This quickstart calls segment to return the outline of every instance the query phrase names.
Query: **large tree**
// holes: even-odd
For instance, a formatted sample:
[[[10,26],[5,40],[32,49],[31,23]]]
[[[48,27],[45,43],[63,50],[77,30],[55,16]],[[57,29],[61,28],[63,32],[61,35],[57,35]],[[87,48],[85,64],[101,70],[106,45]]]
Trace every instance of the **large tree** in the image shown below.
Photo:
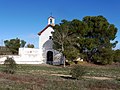
[[[54,46],[57,48],[55,48],[56,50],[58,49],[62,50],[62,54],[63,52],[65,56],[70,58],[73,59],[76,57],[80,57],[79,56],[83,58],[89,62],[99,63],[104,64],[111,63],[113,60],[113,53],[112,49],[117,43],[117,41],[113,43],[110,42],[116,38],[117,28],[113,25],[115,24],[110,24],[105,17],[101,16],[85,16],[82,21],[75,19],[71,21],[63,20],[60,24],[55,26],[55,31],[53,35]]]
[[[4,43],[7,48],[9,48],[13,55],[14,54],[18,54],[18,51],[20,47],[24,47],[26,42],[23,40],[21,40],[18,38],[15,39],[5,40]]]
[[[114,25],[109,23],[105,17],[101,16],[87,16],[83,18],[83,22],[87,25],[86,33],[84,37],[85,38],[85,42],[87,43],[84,43],[87,55],[87,59],[90,61],[98,63],[106,64],[111,62],[113,61],[112,56],[112,48],[116,45],[117,41],[113,43],[110,42],[113,41],[116,37],[117,29]],[[96,57],[96,54],[98,58],[97,59],[93,57]],[[104,63],[103,61],[104,59]]]

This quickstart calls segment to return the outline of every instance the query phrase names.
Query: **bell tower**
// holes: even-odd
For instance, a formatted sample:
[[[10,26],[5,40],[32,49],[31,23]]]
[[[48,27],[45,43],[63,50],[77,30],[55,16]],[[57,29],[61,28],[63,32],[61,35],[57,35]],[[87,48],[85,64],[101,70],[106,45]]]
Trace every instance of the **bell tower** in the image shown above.
[[[56,26],[55,25],[55,21],[54,17],[50,16],[48,19],[48,25]]]

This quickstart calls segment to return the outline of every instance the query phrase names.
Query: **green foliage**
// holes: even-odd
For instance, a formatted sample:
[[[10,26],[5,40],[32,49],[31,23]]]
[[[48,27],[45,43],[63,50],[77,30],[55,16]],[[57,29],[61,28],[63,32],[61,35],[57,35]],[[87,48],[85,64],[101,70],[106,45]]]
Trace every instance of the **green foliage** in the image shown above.
[[[112,48],[114,48],[118,42],[117,41],[113,42],[110,41],[113,41],[116,37],[117,29],[115,26],[115,25],[109,23],[105,17],[101,16],[85,16],[82,21],[75,19],[71,21],[64,20],[63,19],[59,25],[55,25],[54,30],[55,28],[55,32],[53,32],[53,37],[54,49],[61,51],[66,57],[68,60],[72,60],[78,57],[85,58],[83,59],[89,62],[96,63],[107,64],[111,64],[113,61],[113,52]]]
[[[112,52],[112,48],[117,44],[115,43],[111,43],[110,41],[115,39],[117,31],[117,29],[114,25],[109,23],[105,17],[101,16],[88,16],[83,18],[83,22],[87,24],[86,36],[85,34],[84,38],[85,36],[85,43],[83,43],[85,46],[86,51],[87,55],[87,59],[91,61],[92,61],[96,60],[95,59],[94,57],[94,60],[93,60],[93,56],[96,55],[97,52],[100,52],[99,55],[95,56],[98,57],[104,60],[105,61],[100,62],[103,63],[101,62],[107,63],[108,61],[112,61],[112,60],[108,60],[108,57],[107,58],[107,60],[105,56],[106,54],[107,56],[110,55]],[[112,57],[109,58],[110,59]],[[97,57],[96,59],[97,60]]]
[[[86,71],[85,67],[78,65],[74,65],[72,69],[71,70],[70,74],[72,75],[72,78],[79,79],[80,79],[85,75]]]
[[[120,49],[116,50],[114,52],[114,62],[120,62]]]
[[[64,55],[66,55],[66,59],[70,61],[72,61],[76,59],[79,55],[79,49],[78,51],[75,47],[71,47],[69,46],[65,48]],[[68,54],[68,52],[69,52],[69,53]]]
[[[26,41],[22,40],[21,41],[21,46],[19,47],[24,47],[26,43]]]
[[[13,58],[6,57],[8,58],[4,61],[4,65],[5,67],[3,71],[6,73],[10,74],[14,74],[15,72],[16,67],[16,63]]]
[[[18,52],[19,48],[24,46],[25,45],[25,41],[23,40],[21,40],[18,38],[15,39],[5,40],[4,43],[7,48],[9,48],[13,55],[14,54],[18,54]]]
[[[53,34],[53,41],[54,45],[53,43],[53,48],[63,53],[64,53],[64,51],[67,45],[68,47],[69,43],[68,45],[69,40],[69,36],[68,38],[69,30],[69,22],[65,20],[61,20],[63,21],[58,25],[55,25],[54,30],[55,28],[55,32],[51,33]]]
[[[69,30],[69,21],[65,20],[61,20],[63,21],[58,25],[55,25],[54,30],[56,32],[52,32],[53,40],[53,48],[58,51],[62,53],[64,57],[65,56],[66,57],[67,55],[66,50],[67,52],[66,48],[67,49],[66,47],[70,46],[69,42],[70,44],[69,40],[70,41],[69,37],[68,37],[70,33]],[[64,61],[64,68],[65,66],[65,59]]]
[[[32,44],[27,44],[27,48],[34,48],[34,45]]]
[[[111,49],[103,48],[101,49],[93,55],[93,57],[94,63],[99,64],[105,65],[108,64],[112,64],[113,60],[113,55],[114,55],[112,50]]]

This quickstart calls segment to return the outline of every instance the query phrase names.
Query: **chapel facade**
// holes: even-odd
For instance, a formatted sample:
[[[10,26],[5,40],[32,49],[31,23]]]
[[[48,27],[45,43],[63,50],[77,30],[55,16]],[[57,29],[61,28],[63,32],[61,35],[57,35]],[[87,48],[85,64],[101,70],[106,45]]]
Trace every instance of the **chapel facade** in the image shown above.
[[[51,16],[48,18],[48,23],[46,27],[38,33],[39,37],[39,47],[41,54],[41,58],[42,56],[43,63],[52,64],[62,64],[62,58],[61,55],[63,54],[61,54],[57,51],[53,49],[53,43],[52,36],[52,32],[54,32],[53,26],[54,28],[55,24],[55,18]]]

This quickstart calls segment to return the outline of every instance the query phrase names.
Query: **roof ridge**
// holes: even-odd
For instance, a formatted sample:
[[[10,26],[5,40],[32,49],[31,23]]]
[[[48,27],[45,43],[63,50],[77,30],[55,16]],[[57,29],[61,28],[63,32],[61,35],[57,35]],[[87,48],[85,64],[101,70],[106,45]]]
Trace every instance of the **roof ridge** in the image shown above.
[[[37,34],[40,35],[49,27],[54,27],[50,24],[48,25],[42,30]]]

